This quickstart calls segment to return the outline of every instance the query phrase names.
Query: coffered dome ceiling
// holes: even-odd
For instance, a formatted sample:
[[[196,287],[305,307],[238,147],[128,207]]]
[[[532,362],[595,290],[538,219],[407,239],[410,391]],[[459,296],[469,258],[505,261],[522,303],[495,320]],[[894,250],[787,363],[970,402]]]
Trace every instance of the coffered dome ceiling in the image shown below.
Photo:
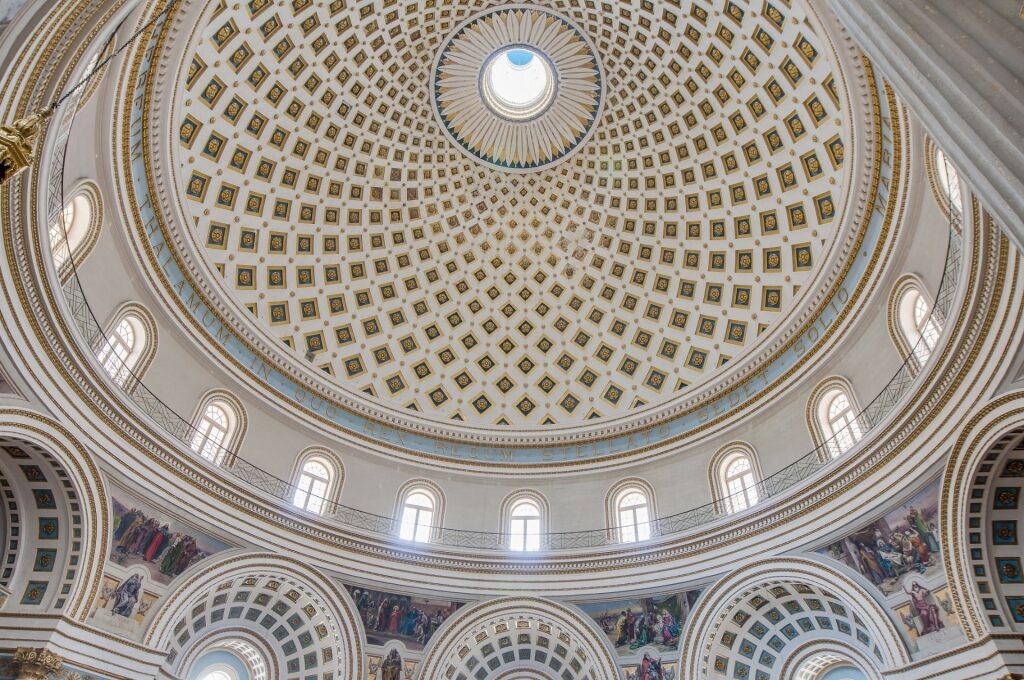
[[[556,1],[510,6],[425,0],[373,4],[323,0],[251,1],[211,6],[186,60],[175,117],[181,200],[194,226],[193,238],[227,301],[247,310],[256,325],[353,395],[432,419],[507,426],[561,425],[621,415],[705,384],[725,363],[737,361],[772,332],[798,319],[834,260],[850,184],[844,150],[851,134],[848,98],[833,49],[800,2],[569,3]]]

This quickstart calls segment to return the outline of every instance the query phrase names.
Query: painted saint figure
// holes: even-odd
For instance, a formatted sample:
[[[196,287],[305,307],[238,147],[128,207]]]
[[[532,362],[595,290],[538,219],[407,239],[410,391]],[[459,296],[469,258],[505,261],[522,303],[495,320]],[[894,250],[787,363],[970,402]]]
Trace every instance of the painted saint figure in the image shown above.
[[[918,582],[914,582],[909,590],[904,589],[910,596],[912,605],[921,623],[921,636],[943,629],[944,625],[940,617],[939,609],[931,595],[931,591],[926,588]]]
[[[381,676],[382,680],[400,680],[401,675],[402,663],[398,650],[392,649],[383,663],[381,667]]]
[[[664,680],[664,676],[662,666],[661,659],[653,659],[649,653],[645,653],[641,663],[639,676],[638,680]]]
[[[112,596],[113,602],[112,613],[125,617],[131,617],[141,592],[142,578],[140,574],[134,574],[119,585],[114,591]]]

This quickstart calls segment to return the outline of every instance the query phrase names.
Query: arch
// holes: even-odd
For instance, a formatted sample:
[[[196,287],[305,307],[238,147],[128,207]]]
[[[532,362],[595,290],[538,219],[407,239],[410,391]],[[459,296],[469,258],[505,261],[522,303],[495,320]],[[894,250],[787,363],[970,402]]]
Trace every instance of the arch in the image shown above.
[[[74,267],[80,266],[91,252],[99,238],[103,215],[101,196],[97,185],[90,181],[81,181],[71,191],[63,209],[49,224],[48,231],[50,250],[59,279],[62,284],[71,276]]]
[[[231,393],[222,389],[214,389],[205,393],[199,401],[191,421],[192,430],[188,440],[191,448],[196,454],[216,465],[230,466],[247,429],[247,414],[241,401]]]
[[[104,334],[94,348],[97,359],[103,369],[114,382],[128,392],[132,392],[142,378],[154,359],[157,349],[157,328],[154,317],[143,305],[135,302],[129,302],[122,305],[112,316],[106,327]]]
[[[687,623],[680,647],[682,676],[694,680],[745,673],[754,678],[753,665],[770,666],[791,656],[794,649],[810,641],[834,641],[854,647],[877,674],[906,665],[911,659],[889,612],[859,582],[843,573],[817,561],[801,557],[781,557],[756,562],[737,569],[710,587],[697,602]],[[794,624],[789,634],[773,636],[770,631],[784,628],[787,623]],[[765,630],[762,637],[748,636],[746,631],[759,626]],[[807,618],[811,626],[795,625],[800,617]],[[737,644],[742,654],[731,653]],[[814,611],[815,622],[805,614]],[[829,622],[816,621],[819,616]]]
[[[436,484],[426,479],[413,479],[402,485],[396,497],[395,516],[398,537],[413,542],[429,543],[435,538],[443,525],[445,499],[442,489]],[[419,496],[425,497],[430,503],[426,503]]]
[[[738,441],[724,445],[712,458],[708,468],[709,482],[713,499],[719,512],[730,514],[748,509],[760,501],[760,495],[758,486],[763,477],[758,457],[753,446],[746,442]]]
[[[1013,574],[1002,572],[1005,558],[1019,557],[1019,547],[1015,545],[1008,513],[1019,513],[1020,502],[1013,502],[1013,495],[1024,493],[1024,477],[1016,478],[1017,473],[1024,474],[1024,463],[1011,471],[1006,468],[1012,460],[1024,460],[1024,391],[1015,391],[999,397],[985,404],[972,416],[954,444],[943,477],[943,492],[939,508],[940,543],[945,546],[944,563],[951,593],[968,640],[975,641],[989,634],[1024,629],[1024,613],[1014,611],[1024,600],[1024,586],[1012,584]],[[995,542],[996,533],[1008,529],[1012,535],[1002,536]],[[1006,493],[1010,500],[1000,499]],[[1022,518],[1016,517],[1018,527]]]
[[[22,532],[12,568],[11,597],[4,611],[19,609],[32,581],[40,582],[42,573],[47,576],[47,583],[37,597],[28,599],[39,604],[29,605],[37,616],[43,607],[59,608],[64,616],[74,621],[85,622],[99,593],[111,523],[109,497],[101,474],[90,453],[62,424],[27,409],[9,408],[0,410],[0,446],[19,448],[17,465],[3,471],[13,483],[15,493],[24,497],[15,499]],[[51,572],[35,572],[34,565],[39,556],[39,549],[54,550]],[[52,502],[38,503],[36,491],[50,489]],[[38,467],[42,476],[31,475],[22,465]],[[8,567],[11,553],[0,550]],[[71,524],[81,536],[72,540]],[[58,520],[51,525],[43,522],[48,516]]]
[[[544,496],[537,491],[522,489],[508,494],[502,502],[500,508],[500,524],[505,539],[504,544],[508,549],[519,552],[527,552],[536,551],[546,547],[544,537],[549,532],[550,512],[549,504]]]
[[[234,668],[226,664],[220,663],[216,663],[202,670],[202,675],[198,676],[197,680],[240,680],[238,673]]]
[[[646,540],[657,534],[657,510],[654,488],[647,480],[637,477],[631,477],[616,482],[609,490],[605,498],[606,514],[606,524],[612,537],[622,543],[629,543]],[[636,503],[636,493],[643,497],[646,507],[646,519],[640,505]]]
[[[482,667],[490,669],[489,677],[518,677],[511,670],[526,671],[525,677],[552,678],[575,677],[593,680],[619,680],[619,669],[606,637],[596,626],[594,621],[574,608],[544,599],[506,597],[464,607],[449,619],[433,637],[424,655],[419,678],[436,678],[473,677],[469,669]],[[562,653],[556,653],[556,647],[562,647]]]
[[[927,174],[936,200],[944,214],[956,224],[960,222],[963,212],[963,187],[958,171],[942,150],[931,137],[926,137],[924,149]]]
[[[934,308],[934,302],[920,278],[914,274],[906,274],[897,281],[890,293],[887,316],[889,333],[903,361],[910,359],[914,368],[918,370],[923,367],[937,347],[943,324],[940,314]]]
[[[780,677],[795,680],[825,680],[836,670],[843,668],[854,668],[868,680],[881,680],[881,676],[877,671],[868,656],[860,649],[851,644],[836,640],[816,640],[800,645],[786,660],[781,669]]]
[[[845,377],[833,376],[818,384],[813,391],[808,402],[806,415],[809,429],[820,456],[824,460],[837,457],[850,449],[861,440],[866,429],[860,419],[861,408],[852,385]]]
[[[338,501],[344,481],[344,467],[339,456],[334,452],[324,447],[312,446],[301,451],[295,460],[291,477],[294,488],[292,499],[293,504],[302,509],[319,514],[329,513]],[[318,466],[323,470],[308,469]]]
[[[262,637],[245,628],[237,627],[230,627],[219,630],[203,639],[202,643],[196,645],[181,659],[179,667],[184,671],[183,676],[189,678],[195,675],[196,665],[206,654],[217,651],[226,650],[238,659],[245,667],[249,674],[249,680],[270,680],[281,676],[277,656],[268,642]]]
[[[164,600],[144,637],[144,644],[168,653],[161,671],[178,678],[186,663],[194,660],[197,649],[207,649],[211,636],[235,628],[241,628],[257,638],[271,650],[280,668],[286,668],[308,652],[309,643],[303,644],[300,638],[308,633],[318,646],[315,669],[307,667],[311,672],[332,673],[340,680],[357,680],[362,677],[361,670],[366,642],[355,607],[347,593],[318,571],[298,560],[268,553],[250,553],[227,557],[203,567]],[[254,610],[258,617],[254,622],[240,613],[242,609]]]

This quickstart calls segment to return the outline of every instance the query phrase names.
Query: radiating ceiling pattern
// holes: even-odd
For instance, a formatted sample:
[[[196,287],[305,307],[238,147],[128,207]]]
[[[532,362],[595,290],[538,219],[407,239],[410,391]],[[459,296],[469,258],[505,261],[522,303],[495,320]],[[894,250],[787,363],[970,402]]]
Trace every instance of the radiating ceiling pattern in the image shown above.
[[[440,51],[433,77],[435,104],[443,129],[456,145],[466,150],[470,156],[503,169],[536,169],[550,166],[564,159],[584,141],[596,121],[601,100],[602,79],[598,60],[586,38],[563,18],[546,10],[502,7],[475,15],[447,41]],[[511,85],[517,74],[514,67],[494,78],[494,67],[502,63],[503,49],[517,48],[528,57],[536,56],[517,70],[537,71],[537,95],[522,102],[505,102],[498,88]]]
[[[533,17],[563,16],[550,33],[589,47],[602,68],[600,117],[575,153],[553,166],[527,173],[506,171],[470,157],[442,127],[435,109],[435,66],[454,63],[438,56],[469,33],[459,28],[490,6],[479,2],[350,4],[340,0],[253,1],[212,6],[201,42],[187,58],[178,128],[183,202],[194,223],[196,242],[222,277],[224,292],[297,356],[362,396],[442,420],[517,427],[585,422],[661,402],[705,380],[795,310],[800,289],[811,284],[834,243],[843,197],[848,121],[842,81],[828,45],[813,29],[802,3],[686,2],[681,9],[650,2],[596,6],[538,1]],[[517,153],[507,145],[476,141],[481,149],[539,159],[553,144],[538,133]]]

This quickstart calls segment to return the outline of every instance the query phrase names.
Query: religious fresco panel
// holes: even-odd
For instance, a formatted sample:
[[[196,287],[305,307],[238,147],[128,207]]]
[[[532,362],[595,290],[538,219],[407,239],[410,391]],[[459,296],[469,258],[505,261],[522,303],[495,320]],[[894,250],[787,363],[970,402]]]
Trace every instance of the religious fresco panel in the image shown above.
[[[596,622],[620,657],[636,656],[645,647],[649,647],[659,653],[677,650],[682,629],[700,590],[691,590],[684,593],[601,602],[575,603]]]
[[[355,602],[365,630],[368,645],[382,647],[393,640],[402,642],[410,651],[422,651],[436,630],[464,603],[438,599],[429,599],[413,596],[388,593],[349,585],[345,586]]]
[[[143,633],[149,613],[156,610],[157,601],[169,592],[172,581],[187,570],[210,556],[233,547],[119,489],[114,489],[111,497],[112,509],[111,543],[99,596],[90,614],[90,622],[104,628],[136,639]]]
[[[112,562],[126,568],[141,564],[148,572],[151,579],[157,583],[166,585],[188,568],[209,556],[231,547],[226,544],[129,496],[114,496],[112,500],[113,510],[113,544],[109,557]]]
[[[639,663],[622,666],[624,680],[680,680],[679,671],[677,663],[652,653],[648,652],[644,653]]]
[[[966,640],[952,601],[942,560],[942,549],[940,543],[939,511],[940,479],[936,478],[915,494],[892,508],[881,517],[838,540],[819,549],[818,553],[843,563],[861,574],[880,592],[885,603],[895,614],[915,658],[923,658]]]

